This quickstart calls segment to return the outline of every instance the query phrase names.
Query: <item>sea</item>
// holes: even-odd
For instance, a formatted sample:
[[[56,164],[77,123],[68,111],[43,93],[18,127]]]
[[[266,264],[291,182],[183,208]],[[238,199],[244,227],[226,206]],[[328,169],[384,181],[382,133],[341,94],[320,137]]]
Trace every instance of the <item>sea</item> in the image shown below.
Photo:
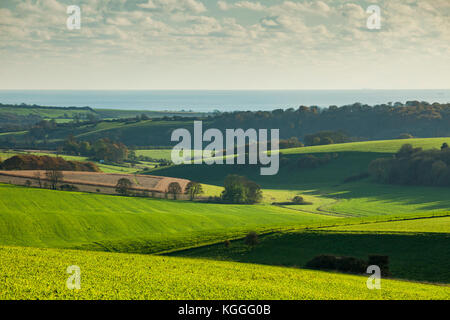
[[[434,90],[370,90],[365,90],[145,90],[9,90],[0,90],[0,103],[7,104],[33,104],[47,106],[70,107],[70,106],[81,107],[89,106],[93,108],[137,110],[210,112],[217,111],[251,111],[296,108],[302,105],[309,106],[327,107],[331,105],[341,106],[358,102],[364,104],[373,105],[399,102],[403,103],[414,100],[443,103],[450,103],[450,89]]]

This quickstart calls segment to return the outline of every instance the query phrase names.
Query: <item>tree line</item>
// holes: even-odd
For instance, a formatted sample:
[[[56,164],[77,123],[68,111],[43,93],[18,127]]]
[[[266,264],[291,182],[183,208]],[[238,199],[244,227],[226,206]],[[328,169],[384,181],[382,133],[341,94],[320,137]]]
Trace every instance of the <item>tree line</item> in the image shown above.
[[[100,171],[96,164],[89,162],[72,161],[68,161],[60,157],[43,156],[31,155],[16,155],[9,158],[2,162],[0,161],[0,170],[50,170],[73,171],[77,171],[100,172]]]
[[[372,161],[369,166],[369,174],[378,181],[382,183],[410,185],[443,186],[450,186],[450,149],[447,143],[444,143],[440,150],[436,149],[430,150],[424,150],[421,148],[415,148],[410,144],[403,145],[397,153],[391,158],[382,158]]]
[[[93,142],[85,141],[78,141],[74,136],[69,136],[65,141],[62,147],[62,151],[67,154],[74,155],[80,155],[90,157],[92,160],[109,162],[120,163],[128,159],[129,153],[130,153],[127,147],[122,143],[113,141],[107,138],[100,139]]]
[[[28,134],[19,137],[15,136],[16,142],[9,136],[0,137],[0,144],[6,146],[16,145],[43,146],[55,146],[54,140],[61,137],[66,138],[71,134],[87,134],[94,139],[105,138],[112,140],[119,140],[129,146],[171,146],[170,135],[174,129],[182,127],[192,130],[192,121],[197,120],[203,120],[205,129],[216,128],[223,130],[230,128],[280,129],[280,138],[285,140],[294,137],[308,145],[324,144],[364,140],[391,139],[402,137],[435,137],[450,136],[450,103],[445,104],[414,101],[410,101],[404,104],[398,102],[371,106],[359,103],[342,106],[330,106],[326,108],[321,108],[314,106],[299,106],[298,108],[278,109],[271,111],[239,111],[210,114],[206,116],[190,117],[177,116],[154,118],[150,121],[145,117],[136,117],[125,119],[102,121],[102,123],[117,122],[125,124],[107,131],[97,132],[89,132],[95,129],[99,121],[73,123],[54,123],[40,122],[30,129]]]

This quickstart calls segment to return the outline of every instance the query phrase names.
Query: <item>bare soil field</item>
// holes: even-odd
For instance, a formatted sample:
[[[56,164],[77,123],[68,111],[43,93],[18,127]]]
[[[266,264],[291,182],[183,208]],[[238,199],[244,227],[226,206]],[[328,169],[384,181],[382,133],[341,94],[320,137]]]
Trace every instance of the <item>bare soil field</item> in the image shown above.
[[[183,179],[146,175],[121,174],[111,173],[84,172],[68,171],[63,171],[63,180],[58,184],[69,184],[104,187],[115,187],[119,179],[126,178],[132,182],[132,189],[146,191],[166,192],[170,183],[175,182],[179,183],[183,191],[184,191],[190,180]],[[23,184],[22,179],[27,179],[37,181],[39,175],[41,180],[45,181],[46,179],[45,171],[41,170],[16,170],[14,171],[0,171],[0,182],[19,184]]]

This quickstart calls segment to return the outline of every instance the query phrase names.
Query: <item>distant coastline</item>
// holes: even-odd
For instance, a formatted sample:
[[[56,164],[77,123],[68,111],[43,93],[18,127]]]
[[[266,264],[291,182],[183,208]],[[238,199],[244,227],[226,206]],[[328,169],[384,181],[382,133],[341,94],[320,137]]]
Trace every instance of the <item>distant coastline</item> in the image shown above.
[[[84,107],[88,106],[92,108],[107,109],[139,110],[158,111],[164,110],[175,111],[210,112],[215,110],[224,111],[248,110],[250,111],[295,108],[301,105],[325,107],[332,105],[340,106],[357,102],[370,105],[382,104],[399,102],[404,103],[412,100],[443,103],[450,103],[450,89],[416,90],[384,90],[364,89],[362,90],[150,90],[146,91],[134,90],[111,91],[107,90],[0,90],[0,102],[6,104],[34,104],[46,106],[69,107]]]

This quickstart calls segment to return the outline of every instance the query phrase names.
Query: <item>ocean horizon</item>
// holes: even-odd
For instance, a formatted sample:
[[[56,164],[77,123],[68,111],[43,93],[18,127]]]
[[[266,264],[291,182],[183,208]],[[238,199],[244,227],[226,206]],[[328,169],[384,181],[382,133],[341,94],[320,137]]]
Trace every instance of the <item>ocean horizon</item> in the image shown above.
[[[251,111],[295,108],[301,105],[311,106],[326,107],[333,105],[339,106],[357,103],[372,105],[411,101],[415,100],[420,101],[444,103],[450,102],[450,89],[410,90],[377,90],[364,89],[360,90],[0,90],[0,103],[7,104],[33,104],[45,106],[66,107],[88,107],[103,109],[144,110],[155,111],[179,111],[210,112],[217,110],[222,111]]]

